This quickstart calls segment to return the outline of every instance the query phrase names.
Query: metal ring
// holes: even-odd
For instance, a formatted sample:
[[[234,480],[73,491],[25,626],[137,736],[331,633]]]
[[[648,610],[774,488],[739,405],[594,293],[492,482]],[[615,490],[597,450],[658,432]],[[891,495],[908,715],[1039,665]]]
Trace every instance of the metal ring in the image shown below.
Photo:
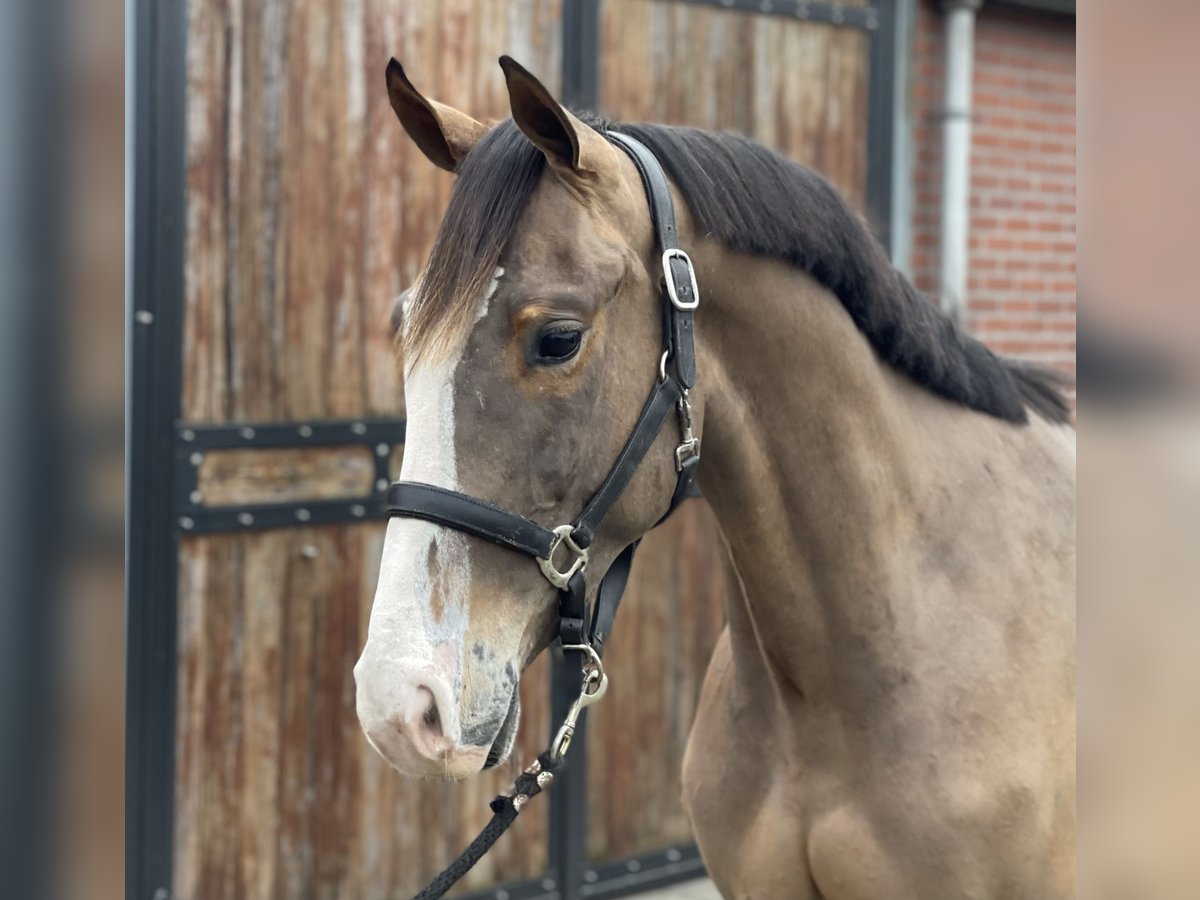
[[[535,557],[537,563],[543,574],[552,585],[561,590],[566,588],[571,578],[585,567],[588,559],[588,548],[579,546],[573,539],[574,526],[567,524],[552,529],[556,539],[551,544],[547,558]],[[554,553],[564,544],[575,556],[566,572],[558,570],[553,563]]]
[[[564,651],[570,650],[583,652],[590,658],[586,661],[602,671],[602,662],[598,653],[591,644],[583,643],[578,644],[563,644],[560,648]]]
[[[561,646],[563,651],[571,650],[585,652],[589,658],[583,662],[582,668],[586,675],[579,701],[581,710],[601,699],[607,691],[608,681],[600,656],[593,646],[589,644],[571,644]],[[594,690],[589,691],[587,686],[595,684]]]
[[[667,379],[666,368],[666,364],[670,354],[670,349],[664,351],[660,360],[659,371],[660,383],[665,383]]]

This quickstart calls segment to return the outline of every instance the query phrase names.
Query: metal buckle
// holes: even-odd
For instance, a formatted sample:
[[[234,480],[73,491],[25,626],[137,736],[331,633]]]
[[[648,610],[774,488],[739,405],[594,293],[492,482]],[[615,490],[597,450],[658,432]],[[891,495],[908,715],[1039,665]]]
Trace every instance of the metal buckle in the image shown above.
[[[685,388],[677,404],[677,409],[679,414],[681,431],[681,441],[675,451],[676,472],[682,472],[686,461],[700,456],[700,439],[694,435],[692,424],[692,415],[689,397],[689,393]]]
[[[580,694],[571,706],[565,719],[551,744],[550,751],[553,756],[560,758],[567,752],[576,729],[579,716],[584,709],[598,701],[605,695],[608,685],[608,680],[597,651],[589,644],[572,644],[561,647],[564,651],[568,650],[583,651],[588,657],[583,664],[584,678]]]
[[[578,546],[572,536],[574,529],[573,525],[565,524],[552,529],[555,536],[547,558],[535,557],[543,574],[556,588],[565,589],[572,577],[586,566],[589,549]],[[556,551],[564,544],[574,554],[574,558],[567,570],[561,571],[554,566],[553,559]]]
[[[699,297],[697,281],[693,264],[686,252],[678,248],[672,248],[665,251],[662,255],[662,263],[669,298],[673,306],[680,310],[687,311],[697,309],[699,302]],[[671,259],[678,259],[686,264],[690,280],[692,297],[692,301],[681,301],[678,295],[675,277],[670,265]]]
[[[685,440],[676,448],[675,452],[676,468],[677,472],[682,472],[685,462],[692,458],[699,457],[700,453],[700,438],[692,437]]]

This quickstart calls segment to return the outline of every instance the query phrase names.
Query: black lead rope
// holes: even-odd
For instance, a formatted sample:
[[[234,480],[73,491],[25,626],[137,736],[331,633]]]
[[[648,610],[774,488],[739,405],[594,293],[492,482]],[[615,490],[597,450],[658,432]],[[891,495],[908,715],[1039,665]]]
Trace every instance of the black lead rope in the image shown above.
[[[588,705],[599,700],[607,689],[607,680],[600,665],[598,654],[589,647],[565,648],[585,650],[590,666],[585,670],[581,692],[549,747],[515,781],[509,792],[499,795],[491,801],[492,818],[470,845],[425,887],[413,900],[438,900],[482,858],[513,823],[526,803],[549,786],[562,766],[582,712]]]
[[[540,755],[537,760],[518,777],[510,794],[497,796],[490,805],[494,816],[480,833],[460,855],[416,896],[413,900],[436,900],[441,897],[464,876],[490,849],[496,841],[515,821],[521,807],[515,801],[522,797],[521,805],[549,785],[563,761],[562,757],[553,758],[548,751]]]
[[[607,137],[631,157],[644,184],[662,268],[663,348],[656,381],[628,438],[604,481],[573,522],[552,529],[469,495],[423,483],[398,480],[389,490],[388,515],[426,519],[533,557],[544,575],[559,592],[559,635],[564,652],[578,655],[581,672],[580,692],[549,747],[518,777],[509,791],[491,801],[492,819],[466,849],[413,900],[437,900],[459,881],[488,851],[513,822],[526,803],[550,785],[562,765],[584,709],[603,697],[608,685],[601,658],[625,589],[637,543],[630,544],[618,555],[600,581],[589,617],[585,574],[591,545],[604,518],[617,502],[674,409],[678,414],[681,440],[675,451],[677,484],[662,523],[692,491],[700,455],[700,442],[693,432],[688,394],[696,379],[693,312],[699,301],[694,269],[688,256],[678,246],[673,204],[666,176],[650,149],[627,135],[611,131]]]

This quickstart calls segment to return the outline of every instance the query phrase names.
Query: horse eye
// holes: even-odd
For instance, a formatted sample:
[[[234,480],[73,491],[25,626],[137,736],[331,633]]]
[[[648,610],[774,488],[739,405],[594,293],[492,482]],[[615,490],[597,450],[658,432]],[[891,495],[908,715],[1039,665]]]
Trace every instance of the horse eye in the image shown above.
[[[581,345],[582,337],[582,331],[578,329],[562,329],[543,332],[539,339],[537,354],[539,361],[551,363],[561,363],[573,357],[578,351]]]

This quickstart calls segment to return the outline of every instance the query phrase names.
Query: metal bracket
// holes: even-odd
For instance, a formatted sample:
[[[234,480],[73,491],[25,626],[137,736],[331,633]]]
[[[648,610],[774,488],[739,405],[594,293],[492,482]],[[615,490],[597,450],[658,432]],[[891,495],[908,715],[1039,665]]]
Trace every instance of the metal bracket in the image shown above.
[[[405,420],[398,419],[319,420],[309,423],[237,423],[218,425],[176,425],[174,445],[175,525],[180,532],[190,534],[282,528],[322,524],[349,523],[385,517],[386,492],[390,482],[389,463],[393,448],[405,442]],[[206,451],[236,449],[289,449],[293,448],[364,445],[373,447],[374,472],[371,492],[360,497],[221,506],[205,506],[198,490],[197,472]]]

